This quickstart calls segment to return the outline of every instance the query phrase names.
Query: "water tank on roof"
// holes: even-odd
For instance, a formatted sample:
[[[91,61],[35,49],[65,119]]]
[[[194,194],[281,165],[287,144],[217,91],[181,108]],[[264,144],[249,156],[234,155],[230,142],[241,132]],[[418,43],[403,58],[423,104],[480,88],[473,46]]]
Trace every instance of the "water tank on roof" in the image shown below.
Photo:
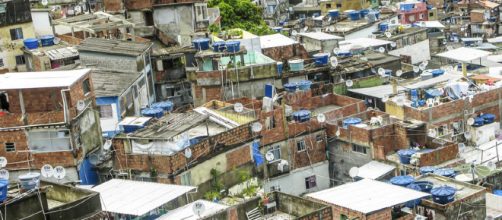
[[[289,63],[290,71],[295,72],[302,71],[304,68],[304,60],[302,59],[293,59],[295,60],[290,60]]]
[[[223,41],[216,41],[218,42],[214,42],[212,45],[214,53],[215,52],[223,52],[225,49],[225,42]]]
[[[45,35],[40,37],[40,42],[42,47],[53,46],[54,44],[54,36],[52,35]]]
[[[360,16],[361,14],[357,11],[352,10],[352,11],[347,12],[347,16],[351,19],[349,20],[355,21],[360,19],[362,17]]]
[[[19,176],[19,181],[22,189],[27,190],[29,190],[34,189],[39,187],[40,179],[40,173],[30,172],[31,173],[24,174]]]
[[[445,71],[441,69],[435,69],[431,71],[432,73],[432,77],[436,77],[444,74]]]
[[[28,38],[23,41],[25,47],[30,50],[38,48],[38,39],[34,38]]]
[[[318,66],[324,66],[328,64],[329,56],[331,54],[327,53],[316,53],[318,54],[314,54],[313,56],[315,60],[315,64]]]
[[[312,84],[312,82],[308,80],[303,80],[297,83],[299,90],[304,91],[309,90]]]
[[[484,114],[481,116],[484,120],[484,124],[490,124],[494,122],[496,117],[494,114],[491,114],[488,113]]]
[[[368,9],[363,9],[359,11],[361,19],[362,18],[363,18],[371,11]]]
[[[234,52],[239,52],[240,50],[240,42],[238,41],[228,41],[227,40],[226,45],[227,52],[236,53]]]
[[[287,83],[283,85],[286,91],[289,92],[295,92],[298,86],[296,83]]]
[[[348,126],[353,125],[359,124],[363,121],[359,118],[353,117],[345,119],[343,121],[343,128],[348,128]]]
[[[413,200],[405,203],[405,206],[409,208],[413,208],[420,204],[421,200],[422,199],[415,199],[417,200]],[[416,190],[417,191],[421,191],[421,187],[418,185],[414,183],[412,183],[406,186],[406,187],[410,189]]]
[[[202,51],[200,50],[205,50],[209,49],[209,45],[210,39],[206,38],[198,38],[200,39],[196,39],[192,41],[193,45],[197,50]]]
[[[410,149],[402,149],[404,150],[399,150],[397,153],[399,157],[401,163],[404,164],[410,164],[411,156],[416,153],[416,150]]]
[[[157,102],[152,104],[151,107],[152,108],[160,108],[167,112],[169,112],[173,110],[173,103],[170,101],[163,101],[161,102]]]
[[[502,190],[493,190],[493,194],[498,196],[502,196]]]
[[[471,126],[475,127],[479,127],[484,125],[485,123],[485,119],[482,117],[478,117],[474,118],[474,124]]]
[[[6,200],[8,191],[8,186],[9,184],[8,180],[0,179],[0,203]]]
[[[386,22],[381,22],[383,23],[379,23],[378,26],[379,31],[384,32],[388,30],[389,28],[389,24]]]
[[[160,108],[146,108],[140,111],[143,116],[150,117],[161,118],[164,114],[164,110]]]
[[[430,192],[433,187],[433,183],[429,181],[416,181],[412,184],[414,184],[420,187],[420,191],[427,193],[431,193]]]
[[[421,167],[419,170],[420,174],[422,175],[430,173],[433,173],[436,169],[437,171],[437,168],[432,166],[423,166],[425,167]]]
[[[451,168],[441,168],[436,170],[435,169],[434,174],[446,177],[453,178],[456,174],[455,175],[455,170],[454,170]]]
[[[397,176],[390,179],[390,182],[391,184],[405,187],[414,182],[415,180],[412,176],[406,175],[402,175],[404,176]]]
[[[446,204],[451,202],[454,201],[454,197],[456,192],[456,189],[452,187],[448,186],[440,186],[432,189],[431,192],[433,199],[434,202],[441,204]]]
[[[281,76],[283,71],[283,62],[277,62],[277,70],[278,76]]]
[[[311,116],[311,112],[308,110],[301,110],[293,113],[293,117],[296,122],[302,122],[309,121]]]
[[[328,11],[329,16],[333,19],[337,19],[339,16],[339,10],[335,9],[331,10]]]

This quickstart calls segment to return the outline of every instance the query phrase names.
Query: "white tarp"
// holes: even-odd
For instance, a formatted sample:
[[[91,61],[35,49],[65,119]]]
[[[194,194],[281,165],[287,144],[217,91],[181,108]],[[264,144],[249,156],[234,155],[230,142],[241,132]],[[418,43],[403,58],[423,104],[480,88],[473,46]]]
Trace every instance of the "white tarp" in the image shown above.
[[[437,54],[437,56],[446,58],[452,60],[463,62],[469,62],[490,55],[490,52],[487,52],[482,50],[470,48],[462,47],[459,48],[451,50],[441,53]]]
[[[0,74],[0,90],[17,89],[44,88],[64,87],[68,87],[74,84],[80,79],[90,72],[90,69],[77,69],[79,70],[57,71],[38,72],[8,73],[4,74]]]
[[[386,175],[395,169],[395,167],[394,166],[383,163],[376,161],[370,161],[370,162],[360,167],[357,176],[362,178],[373,179],[377,179],[381,177]]]

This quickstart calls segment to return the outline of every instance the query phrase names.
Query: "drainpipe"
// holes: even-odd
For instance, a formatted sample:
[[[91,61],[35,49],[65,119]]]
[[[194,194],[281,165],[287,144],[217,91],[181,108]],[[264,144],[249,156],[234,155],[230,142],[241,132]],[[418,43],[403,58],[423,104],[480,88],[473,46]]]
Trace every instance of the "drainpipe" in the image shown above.
[[[22,90],[18,90],[18,94],[20,105],[21,110],[22,114],[21,120],[22,120],[24,125],[25,125],[29,124],[27,123],[26,112],[24,102],[23,93],[22,95]]]
[[[70,120],[69,119],[69,112],[66,94],[66,92],[68,92],[71,90],[69,89],[64,89],[62,90],[61,91],[61,95],[63,102],[64,121],[65,125],[68,125]]]
[[[467,65],[464,61],[462,64],[462,72],[464,77],[467,77]]]

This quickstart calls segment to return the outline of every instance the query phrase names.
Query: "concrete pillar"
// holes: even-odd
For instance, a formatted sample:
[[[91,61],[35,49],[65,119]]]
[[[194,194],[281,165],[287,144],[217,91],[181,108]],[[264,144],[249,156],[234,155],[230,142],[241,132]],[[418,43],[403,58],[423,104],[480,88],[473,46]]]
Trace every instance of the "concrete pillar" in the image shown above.
[[[466,63],[462,63],[462,72],[464,77],[467,77],[467,64]]]

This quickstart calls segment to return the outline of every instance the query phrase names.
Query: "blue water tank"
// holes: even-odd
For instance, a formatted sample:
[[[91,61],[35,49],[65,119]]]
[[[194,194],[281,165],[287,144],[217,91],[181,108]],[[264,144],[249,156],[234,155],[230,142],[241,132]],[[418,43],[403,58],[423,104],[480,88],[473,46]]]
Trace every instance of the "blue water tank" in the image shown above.
[[[384,32],[388,30],[389,28],[389,24],[386,22],[381,22],[383,23],[379,23],[378,26],[379,31]]]
[[[380,12],[377,10],[373,10],[371,11],[367,14],[371,14],[376,18],[374,19],[378,20],[380,16]]]
[[[192,41],[193,45],[197,50],[202,51],[200,50],[205,50],[209,49],[209,45],[210,39],[206,38],[198,38],[200,39],[196,39]]]
[[[304,91],[309,90],[312,84],[312,82],[308,80],[303,80],[297,83],[298,87],[299,90]]]
[[[425,166],[420,168],[419,167],[419,171],[421,175],[427,174],[429,173],[433,173],[436,169],[437,171],[437,168],[432,166]]]
[[[315,64],[318,66],[324,66],[328,64],[329,56],[331,54],[327,53],[316,53],[318,54],[314,54],[313,56],[315,60]]]
[[[302,71],[304,68],[304,60],[302,59],[294,59],[289,61],[289,65],[290,71],[295,72]]]
[[[140,129],[144,128],[144,125],[122,125],[124,132],[125,133],[132,133]]]
[[[311,116],[311,112],[308,110],[301,110],[299,111],[293,112],[293,119],[297,122],[302,122],[309,121]]]
[[[298,85],[295,83],[287,83],[283,85],[286,91],[289,92],[295,92],[297,89]]]
[[[24,45],[27,49],[34,49],[38,48],[38,39],[34,38],[28,38],[23,41]]]
[[[37,173],[31,172],[19,176],[19,181],[22,189],[27,190],[29,190],[34,189],[39,187],[40,179],[40,173]]]
[[[455,170],[451,168],[441,168],[439,169],[438,169],[433,172],[434,174],[442,176],[451,178],[455,177],[456,173],[455,175]]]
[[[191,138],[189,141],[190,145],[194,145],[198,143],[202,140],[203,140],[209,136],[196,136],[198,137]]]
[[[417,200],[413,200],[405,203],[405,206],[409,208],[413,208],[420,204],[421,200],[422,199],[415,199]],[[421,187],[415,183],[412,183],[406,186],[406,187],[413,190],[420,191],[421,191]]]
[[[361,19],[362,18],[363,18],[371,11],[368,9],[363,9],[359,11]]]
[[[268,83],[266,84],[265,85],[265,97],[273,98],[275,92],[275,88],[274,85],[273,85],[269,83]]]
[[[361,18],[360,16],[361,14],[357,11],[351,11],[349,12],[348,13],[348,18],[349,16],[350,20],[355,21],[360,19]]]
[[[278,76],[282,76],[283,68],[283,62],[277,62],[277,70]]]
[[[348,51],[339,51],[334,54],[338,57],[352,57],[352,52]]]
[[[279,21],[279,25],[282,26],[285,24],[285,21]]]
[[[272,28],[275,32],[280,33],[283,29],[283,27],[274,27]]]
[[[80,178],[81,180],[81,184],[84,185],[97,185],[99,182],[99,177],[94,165],[92,164],[91,163],[89,158],[85,158],[87,159],[84,159],[80,166],[79,173]]]
[[[405,187],[414,182],[415,180],[412,176],[406,175],[402,175],[404,176],[396,176],[390,179],[390,182],[391,184]]]
[[[484,125],[485,121],[486,120],[482,117],[478,117],[474,118],[474,124],[471,126],[475,127],[479,127]]]
[[[238,41],[228,41],[227,40],[226,45],[227,52],[232,52],[230,53],[239,52],[240,50],[240,42]]]
[[[411,156],[416,153],[416,150],[410,149],[402,149],[397,152],[398,155],[401,163],[404,164],[410,164]]]
[[[161,102],[157,102],[152,104],[151,107],[152,108],[160,108],[164,110],[165,112],[169,112],[173,110],[173,108],[174,104],[170,101],[163,101]]]
[[[420,191],[427,193],[431,193],[430,192],[433,187],[434,186],[432,182],[428,181],[416,181],[412,184],[414,184],[420,187]]]
[[[343,120],[343,128],[348,128],[348,126],[353,125],[359,124],[363,121],[360,118],[352,117],[348,118]]]
[[[484,124],[490,124],[494,122],[496,117],[494,114],[491,114],[488,113],[484,114],[481,116],[484,120]]]
[[[439,186],[441,187],[436,187],[431,190],[432,198],[433,196],[433,201],[440,204],[446,204],[450,202],[454,201],[454,197],[456,192],[456,189],[452,187],[448,186]]]
[[[415,89],[411,89],[410,92],[410,97],[411,101],[417,101],[418,99],[418,91]]]
[[[436,77],[444,74],[445,71],[441,69],[435,69],[433,70],[432,71],[432,77]]]
[[[413,9],[414,5],[414,3],[401,3],[400,6],[400,10],[403,11],[409,11]]]
[[[502,196],[502,190],[493,190],[493,194],[498,196]]]
[[[214,53],[215,52],[223,52],[225,49],[225,42],[223,41],[216,41],[218,42],[214,42],[212,45]]]
[[[40,42],[42,47],[51,46],[55,45],[54,44],[54,36],[52,35],[45,35],[40,37]]]
[[[146,108],[140,111],[143,116],[150,117],[161,118],[164,114],[164,110],[160,108]]]
[[[438,89],[429,89],[425,91],[425,93],[426,99],[438,97],[442,95],[443,93]]]
[[[9,183],[8,180],[2,179],[0,179],[0,203],[6,200],[7,196]]]
[[[335,9],[331,10],[328,11],[329,16],[333,19],[337,19],[339,16],[339,10]]]

